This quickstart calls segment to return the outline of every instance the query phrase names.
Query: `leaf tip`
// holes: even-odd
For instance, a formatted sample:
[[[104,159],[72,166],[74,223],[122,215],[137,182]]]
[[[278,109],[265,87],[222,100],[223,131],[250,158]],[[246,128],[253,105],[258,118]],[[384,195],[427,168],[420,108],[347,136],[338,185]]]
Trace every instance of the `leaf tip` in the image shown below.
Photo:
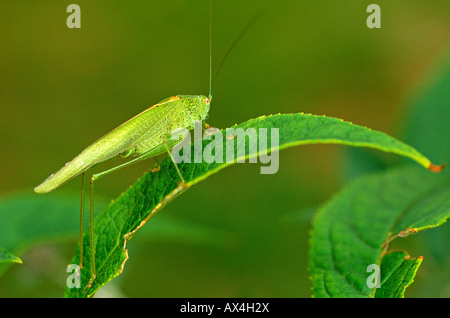
[[[443,170],[445,166],[445,164],[443,164],[439,166],[440,165],[435,165],[432,163],[431,162],[427,168],[431,171],[437,173]]]

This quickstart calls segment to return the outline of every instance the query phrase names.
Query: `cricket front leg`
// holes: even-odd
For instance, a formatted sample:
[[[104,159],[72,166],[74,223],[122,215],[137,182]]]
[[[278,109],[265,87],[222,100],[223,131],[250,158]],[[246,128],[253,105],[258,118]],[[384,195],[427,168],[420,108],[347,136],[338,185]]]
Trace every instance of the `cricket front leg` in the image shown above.
[[[205,122],[202,122],[202,124],[203,130],[207,130],[207,129],[211,128],[211,126]]]
[[[202,122],[202,129],[204,133],[209,136],[214,134],[215,131],[219,131],[221,129],[217,128],[214,128],[205,122]]]
[[[156,156],[154,157],[155,163],[155,168],[151,169],[151,172],[154,173],[158,171],[160,171],[161,167],[159,161],[158,161]]]

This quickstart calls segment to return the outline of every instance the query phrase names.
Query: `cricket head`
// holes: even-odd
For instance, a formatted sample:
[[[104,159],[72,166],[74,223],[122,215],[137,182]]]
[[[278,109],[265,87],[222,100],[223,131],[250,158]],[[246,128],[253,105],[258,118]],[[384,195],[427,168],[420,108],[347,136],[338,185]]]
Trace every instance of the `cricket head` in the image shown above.
[[[199,107],[201,110],[199,115],[200,115],[202,120],[203,120],[207,119],[210,108],[211,99],[212,98],[201,95],[200,96],[200,102],[199,102],[201,106]]]
[[[203,95],[188,95],[180,96],[179,96],[184,104],[186,109],[188,112],[192,120],[199,120],[203,121],[207,118],[210,108],[211,98]]]

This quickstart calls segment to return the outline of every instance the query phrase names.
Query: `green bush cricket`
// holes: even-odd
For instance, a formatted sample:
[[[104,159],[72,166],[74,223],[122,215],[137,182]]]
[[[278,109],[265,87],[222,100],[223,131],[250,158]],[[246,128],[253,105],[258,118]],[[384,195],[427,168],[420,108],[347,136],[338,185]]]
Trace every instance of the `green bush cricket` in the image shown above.
[[[237,43],[256,20],[256,16],[235,40],[225,55],[212,82],[212,1],[210,1],[209,70],[209,95],[178,95],[167,98],[154,105],[135,116],[111,131],[87,147],[77,156],[35,188],[34,191],[39,194],[51,192],[73,178],[81,174],[82,178],[80,215],[80,253],[79,266],[83,269],[83,226],[84,204],[84,180],[86,171],[95,166],[118,157],[126,158],[132,156],[136,158],[105,171],[91,175],[90,181],[90,216],[89,221],[91,264],[91,277],[86,287],[90,287],[96,278],[95,259],[95,250],[93,232],[93,185],[95,181],[104,176],[125,167],[167,152],[172,160],[180,178],[180,183],[184,184],[184,179],[169,151],[183,139],[171,140],[171,133],[175,130],[180,128],[193,129],[196,121],[202,121],[204,128],[210,127],[203,121],[208,117],[212,96],[213,87],[221,68],[229,54]]]

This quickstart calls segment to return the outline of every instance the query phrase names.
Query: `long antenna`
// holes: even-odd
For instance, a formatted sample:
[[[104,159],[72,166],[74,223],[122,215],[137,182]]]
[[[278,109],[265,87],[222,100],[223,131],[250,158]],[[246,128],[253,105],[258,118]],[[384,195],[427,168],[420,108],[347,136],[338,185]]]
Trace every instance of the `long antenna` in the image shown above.
[[[256,22],[263,12],[257,13],[235,40],[226,53],[218,69],[213,81],[211,83],[212,77],[212,0],[210,0],[210,87],[209,98],[211,101],[212,97],[213,89],[221,69],[225,61],[231,52],[237,44],[246,33]]]
[[[212,0],[210,0],[210,14],[209,37],[209,49],[210,53],[209,60],[209,98],[211,101],[212,97]]]

